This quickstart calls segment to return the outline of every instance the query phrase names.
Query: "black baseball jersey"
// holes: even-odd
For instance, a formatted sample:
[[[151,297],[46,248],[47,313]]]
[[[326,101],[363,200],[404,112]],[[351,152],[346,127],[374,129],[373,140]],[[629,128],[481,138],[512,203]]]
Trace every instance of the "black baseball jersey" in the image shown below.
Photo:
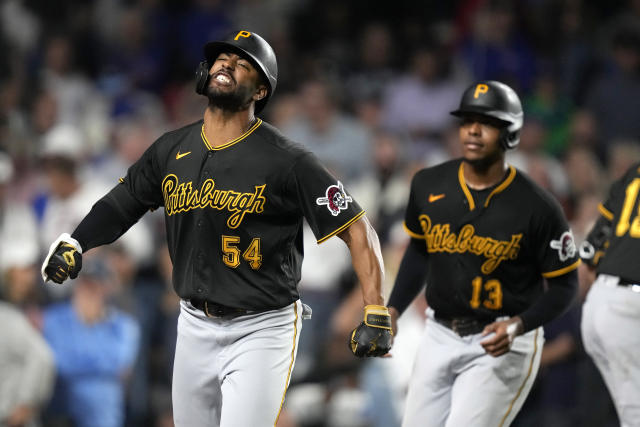
[[[489,319],[505,315],[518,315],[531,305],[543,292],[543,278],[551,278],[573,271],[580,263],[572,236],[561,208],[554,198],[513,167],[509,167],[504,180],[492,188],[481,191],[473,191],[467,186],[463,176],[464,161],[457,159],[417,172],[413,179],[405,219],[405,228],[411,237],[425,240],[427,253],[427,280],[426,299],[438,315],[445,317],[472,316]]]
[[[640,249],[640,163],[636,163],[622,177],[612,184],[607,200],[599,206],[601,217],[596,223],[587,238],[588,245],[581,245],[581,256],[588,262],[597,265],[597,272],[612,275],[618,276],[630,282],[640,282],[640,265],[638,261]],[[604,256],[600,259],[600,255],[604,252]]]
[[[281,135],[278,130],[258,118],[242,136],[215,148],[207,141],[202,120],[160,137],[129,170],[122,182],[138,200],[150,209],[164,205],[168,246],[173,264],[173,283],[177,294],[183,299],[200,298],[233,307],[256,310],[282,307],[298,299],[297,285],[299,281],[303,256],[302,223],[305,216],[319,243],[338,233],[360,218],[365,213],[346,192],[342,184],[321,165],[313,154]]]

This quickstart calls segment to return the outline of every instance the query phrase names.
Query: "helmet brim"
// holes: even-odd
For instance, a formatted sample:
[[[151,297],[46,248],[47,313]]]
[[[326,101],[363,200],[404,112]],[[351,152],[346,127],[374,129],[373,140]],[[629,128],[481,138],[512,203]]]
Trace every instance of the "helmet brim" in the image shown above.
[[[506,113],[502,111],[498,111],[480,106],[466,106],[465,108],[461,108],[450,112],[451,115],[458,117],[464,117],[470,115],[476,114],[490,117],[502,123],[509,128],[517,126],[519,128],[522,123],[522,115],[516,116]]]

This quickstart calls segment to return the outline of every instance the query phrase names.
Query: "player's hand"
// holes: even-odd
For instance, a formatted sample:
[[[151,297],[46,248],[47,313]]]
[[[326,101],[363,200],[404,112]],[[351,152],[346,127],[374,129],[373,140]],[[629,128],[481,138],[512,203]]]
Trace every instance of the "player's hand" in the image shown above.
[[[350,342],[350,348],[353,354],[358,357],[377,357],[386,355],[391,348],[393,337],[391,318],[387,307],[379,305],[367,305],[365,308],[364,321],[356,328],[352,332]]]
[[[45,259],[41,268],[41,273],[44,281],[51,280],[56,283],[61,284],[68,278],[74,279],[77,277],[82,265],[82,251],[79,243],[68,234],[64,233],[53,242]]]
[[[519,315],[506,320],[494,322],[486,326],[482,332],[482,336],[486,336],[493,333],[494,335],[480,342],[485,351],[492,356],[497,357],[506,353],[510,350],[512,343],[516,336],[522,334],[523,330],[523,325]]]

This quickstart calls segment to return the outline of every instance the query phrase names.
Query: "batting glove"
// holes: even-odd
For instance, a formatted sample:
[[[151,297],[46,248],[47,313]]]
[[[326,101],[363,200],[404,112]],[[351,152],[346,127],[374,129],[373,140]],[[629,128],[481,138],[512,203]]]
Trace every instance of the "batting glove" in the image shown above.
[[[391,349],[393,337],[391,319],[387,307],[378,305],[367,305],[365,308],[364,321],[356,328],[352,332],[350,342],[350,348],[353,354],[358,357],[373,357],[382,356],[388,353]]]
[[[41,274],[44,281],[51,280],[56,283],[61,284],[68,278],[74,279],[77,277],[82,265],[82,249],[78,241],[74,239],[67,233],[64,233],[51,244],[47,257],[45,259],[41,268]]]

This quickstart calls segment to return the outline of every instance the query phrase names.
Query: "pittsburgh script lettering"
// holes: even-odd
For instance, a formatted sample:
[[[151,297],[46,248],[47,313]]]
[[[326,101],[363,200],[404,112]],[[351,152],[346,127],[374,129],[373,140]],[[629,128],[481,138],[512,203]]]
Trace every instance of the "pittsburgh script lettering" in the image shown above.
[[[228,210],[231,214],[226,222],[230,229],[236,229],[241,223],[246,213],[262,213],[266,200],[263,194],[266,184],[256,185],[253,193],[243,193],[230,190],[223,190],[215,189],[215,183],[213,179],[206,179],[199,188],[194,189],[191,182],[179,183],[178,176],[169,173],[162,181],[162,188],[166,212],[168,216],[198,208],[203,209],[208,207],[219,210]]]
[[[420,215],[419,220],[424,233],[428,252],[432,253],[437,252],[460,253],[470,252],[474,254],[486,257],[488,259],[481,265],[481,270],[484,274],[488,274],[494,271],[503,260],[513,260],[517,258],[520,248],[519,243],[522,238],[522,233],[512,235],[510,241],[503,241],[476,235],[474,226],[470,224],[465,224],[457,234],[450,231],[450,224],[436,224],[432,226],[431,220],[428,215]]]

